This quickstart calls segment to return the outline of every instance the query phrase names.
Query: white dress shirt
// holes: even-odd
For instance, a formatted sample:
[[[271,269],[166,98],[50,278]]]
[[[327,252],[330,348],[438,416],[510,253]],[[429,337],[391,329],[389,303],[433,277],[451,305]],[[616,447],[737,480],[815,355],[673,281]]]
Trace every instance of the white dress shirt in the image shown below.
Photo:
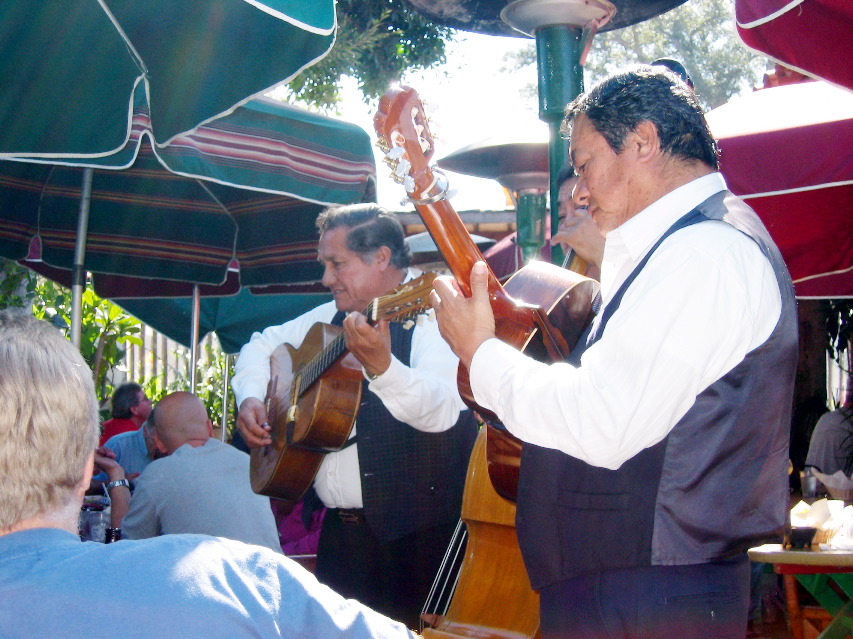
[[[698,394],[737,365],[751,351],[768,339],[781,314],[781,296],[771,265],[752,240],[724,222],[710,221],[680,229],[661,244],[627,291],[618,310],[611,316],[601,339],[588,348],[578,369],[566,363],[546,364],[537,362],[497,339],[489,340],[478,349],[471,364],[471,385],[477,403],[494,411],[512,433],[526,442],[557,449],[596,466],[615,469],[642,450],[662,440],[693,404]],[[674,190],[607,235],[601,272],[602,298],[604,308],[653,245],[673,223],[709,197],[726,188],[721,174],[711,173]]]
[[[465,407],[455,386],[458,360],[440,334],[432,310],[421,318],[413,329],[410,363],[408,367],[393,356],[388,370],[369,384],[369,389],[375,393],[396,419],[424,432],[442,432],[452,427]],[[282,325],[267,328],[261,333],[255,333],[241,351],[236,363],[232,386],[238,406],[249,396],[264,400],[270,375],[269,356],[280,345],[286,342],[298,350],[309,329],[317,322],[330,323],[337,311],[334,302],[328,302]],[[339,452],[326,454],[316,477],[314,486],[322,502],[328,507],[359,508],[363,506],[356,444]],[[405,281],[413,279],[421,273],[410,268]],[[355,426],[351,435],[357,434]]]

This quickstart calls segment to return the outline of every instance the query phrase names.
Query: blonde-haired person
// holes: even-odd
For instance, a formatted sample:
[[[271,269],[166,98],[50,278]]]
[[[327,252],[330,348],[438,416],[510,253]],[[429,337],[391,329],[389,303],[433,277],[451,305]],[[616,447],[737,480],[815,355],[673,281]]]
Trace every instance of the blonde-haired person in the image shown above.
[[[205,535],[172,535],[138,542],[126,540],[110,544],[82,542],[76,532],[83,495],[91,477],[98,436],[98,413],[90,370],[76,350],[53,326],[28,316],[1,311],[0,316],[0,568],[0,628],[4,637],[89,637],[95,625],[126,637],[309,637],[414,637],[407,629],[352,600],[346,600],[318,582],[298,564],[268,549]]]

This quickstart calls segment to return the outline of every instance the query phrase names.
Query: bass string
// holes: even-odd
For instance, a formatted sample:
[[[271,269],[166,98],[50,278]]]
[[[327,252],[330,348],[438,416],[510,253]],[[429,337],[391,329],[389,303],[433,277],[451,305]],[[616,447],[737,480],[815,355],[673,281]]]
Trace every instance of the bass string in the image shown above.
[[[447,613],[459,580],[468,536],[467,525],[460,519],[455,529],[452,537],[441,563],[422,610],[422,614],[444,617]],[[423,618],[420,625],[423,631]]]

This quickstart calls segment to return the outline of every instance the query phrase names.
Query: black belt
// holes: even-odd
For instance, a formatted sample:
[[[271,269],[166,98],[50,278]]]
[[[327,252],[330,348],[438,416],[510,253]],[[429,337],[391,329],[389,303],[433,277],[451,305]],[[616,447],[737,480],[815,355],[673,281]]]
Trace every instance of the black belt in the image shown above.
[[[345,524],[356,525],[365,523],[366,519],[365,518],[363,509],[331,509]]]

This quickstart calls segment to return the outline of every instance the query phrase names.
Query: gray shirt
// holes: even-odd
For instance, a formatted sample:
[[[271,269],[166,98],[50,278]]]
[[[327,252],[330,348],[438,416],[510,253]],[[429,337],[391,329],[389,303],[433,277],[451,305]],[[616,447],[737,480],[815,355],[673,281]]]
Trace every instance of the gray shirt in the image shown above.
[[[277,528],[268,498],[252,492],[249,477],[249,455],[212,437],[203,446],[195,447],[185,444],[168,456],[150,463],[137,480],[129,511],[122,521],[122,535],[128,539],[139,539],[177,533],[192,533],[214,535],[266,547],[281,552]]]
[[[816,425],[811,437],[809,449],[806,460],[806,466],[813,466],[826,475],[831,475],[840,470],[844,470],[849,457],[853,452],[853,408],[839,408],[821,416]]]

